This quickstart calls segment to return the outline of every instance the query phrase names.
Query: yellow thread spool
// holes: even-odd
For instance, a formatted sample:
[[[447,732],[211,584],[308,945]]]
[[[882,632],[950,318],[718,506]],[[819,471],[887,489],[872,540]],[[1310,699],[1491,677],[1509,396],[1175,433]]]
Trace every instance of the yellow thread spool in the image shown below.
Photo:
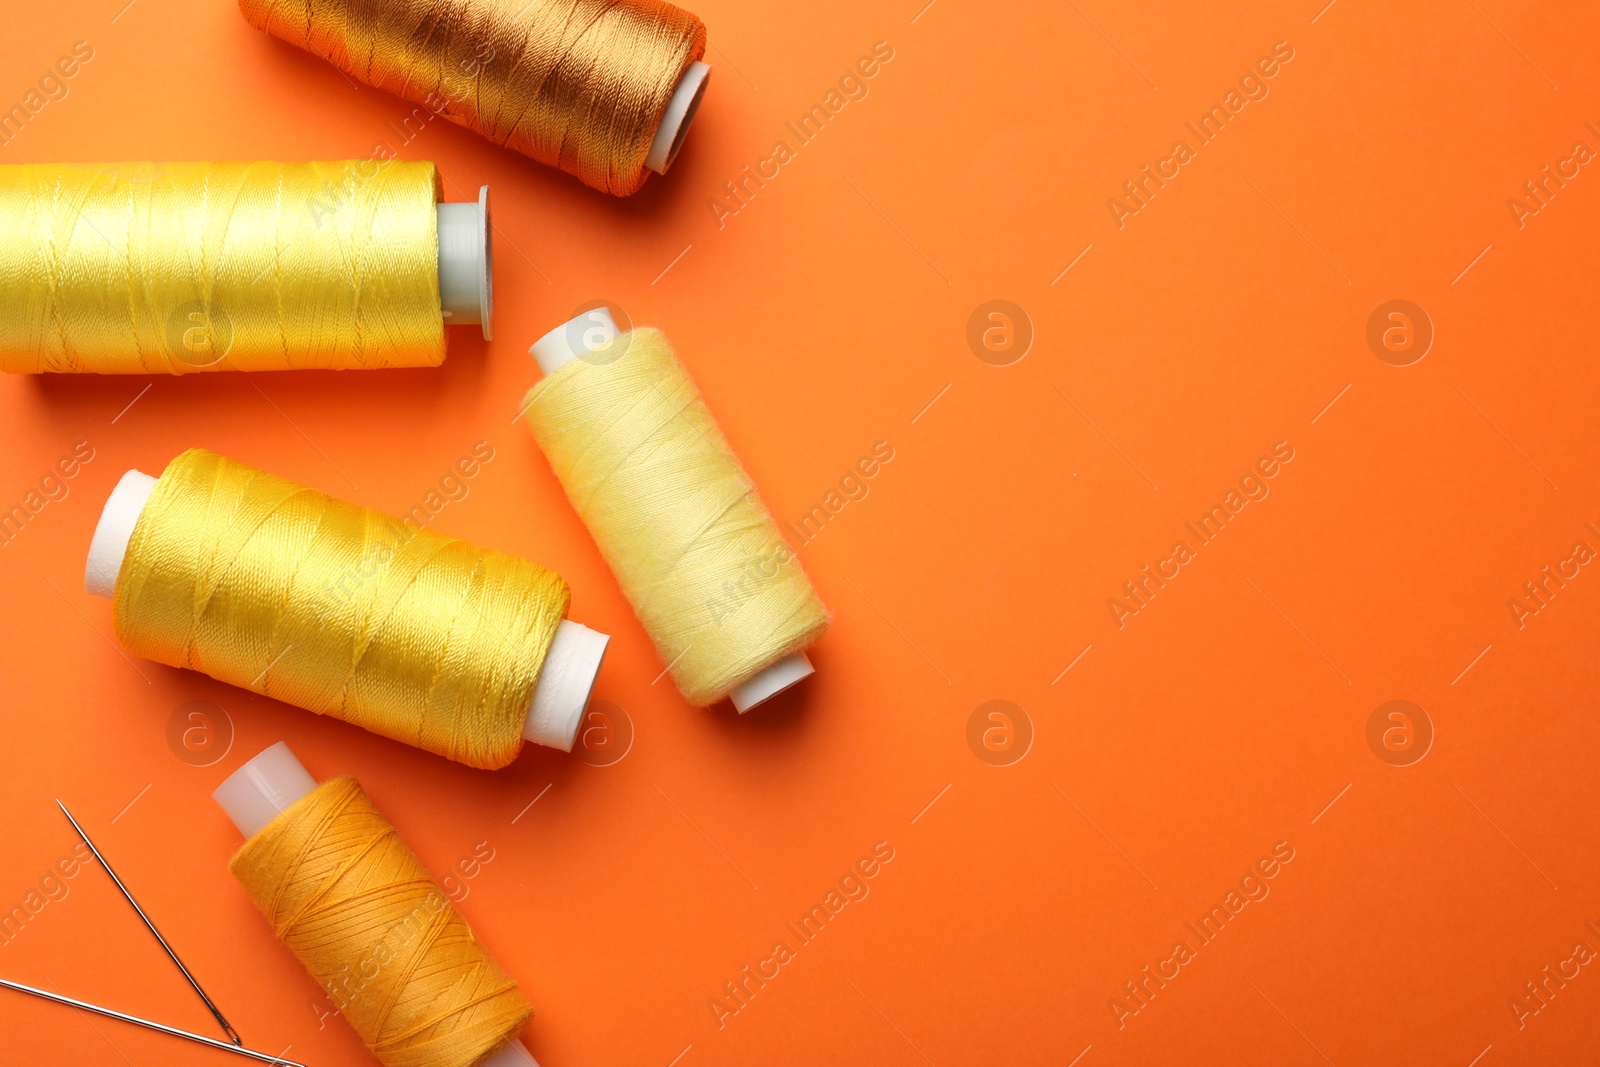
[[[385,1067],[491,1067],[529,1062],[516,1039],[534,1012],[530,1004],[431,880],[418,859],[353,778],[341,777],[316,785],[282,742],[262,753],[224,783],[214,795],[247,838],[229,867],[280,938],[349,1022],[372,1053]]]
[[[422,529],[198,448],[174,458],[158,481],[132,471],[113,494],[94,537],[87,580],[92,592],[113,594],[117,638],[134,653],[171,666],[188,668],[472,766],[494,770],[516,759],[525,738],[570,751],[607,638],[562,619],[570,594],[559,576],[528,562]]]
[[[700,19],[661,0],[239,0],[240,11],[252,26],[326,59],[350,76],[409,100],[537,161],[564,170],[597,189],[622,196],[638,191],[650,171],[664,174],[675,157],[705,89],[710,67],[703,62],[707,33]]]
[[[702,707],[729,695],[741,713],[812,672],[802,653],[828,626],[828,613],[662,333],[650,327],[619,335],[608,314],[601,312],[554,330],[532,348],[547,375],[524,400],[527,420],[576,510],[586,523],[686,699]]]
[[[432,163],[366,160],[304,163],[39,164],[0,165],[0,333],[0,370],[13,373],[64,372],[175,374],[214,370],[364,369],[436,366],[446,357],[445,323],[479,323],[489,335],[487,189],[476,204],[439,204],[440,179]]]

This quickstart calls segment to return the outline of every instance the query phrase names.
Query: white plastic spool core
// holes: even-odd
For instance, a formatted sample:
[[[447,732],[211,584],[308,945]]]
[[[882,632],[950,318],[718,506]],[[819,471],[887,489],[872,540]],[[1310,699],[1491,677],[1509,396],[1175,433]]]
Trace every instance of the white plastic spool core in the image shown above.
[[[530,347],[530,352],[546,377],[579,356],[604,346],[616,338],[620,332],[608,308],[599,307],[581,313],[572,319],[548,332]]]
[[[711,69],[710,65],[696,60],[683,73],[666,108],[646,159],[646,168],[659,174],[665,174],[675,160],[704,95]]]
[[[109,496],[93,535],[86,565],[85,590],[96,597],[112,599],[120,570],[135,525],[158,479],[134,469],[126,472],[118,482]]]
[[[447,325],[480,325],[485,341],[492,338],[492,253],[488,198],[488,185],[483,185],[477,202],[439,203],[436,207],[439,253],[439,286],[442,312]]]
[[[285,743],[280,741],[272,745],[247,762],[225,780],[213,793],[213,797],[244,837],[252,838],[282,812],[314,789],[317,784]]]
[[[285,743],[281,741],[272,745],[247,762],[225,780],[212,794],[215,800],[246,839],[252,838],[280,813],[316,788],[317,784]],[[537,1063],[518,1039],[513,1041],[483,1063],[483,1067],[538,1067]]]
[[[482,1067],[540,1067],[519,1039],[513,1041],[483,1062]]]
[[[587,352],[613,341],[619,332],[612,316],[606,308],[600,307],[582,313],[544,335],[530,347],[530,353],[546,376]],[[736,686],[730,691],[729,698],[741,714],[789,688],[814,672],[813,666],[803,652],[796,652],[781,659]]]
[[[563,618],[559,623],[539,676],[522,733],[523,739],[567,752],[571,752],[609,641],[609,636]]]
[[[569,620],[560,621],[548,651],[522,728],[523,739],[568,752],[572,749],[609,642],[608,636]],[[85,588],[92,595],[112,600],[131,535],[157,479],[135,469],[125,473],[107,499],[92,539],[86,563]]]
[[[730,690],[729,698],[739,713],[743,714],[752,708],[788,689],[814,672],[815,668],[803,652],[796,652],[779,660]]]

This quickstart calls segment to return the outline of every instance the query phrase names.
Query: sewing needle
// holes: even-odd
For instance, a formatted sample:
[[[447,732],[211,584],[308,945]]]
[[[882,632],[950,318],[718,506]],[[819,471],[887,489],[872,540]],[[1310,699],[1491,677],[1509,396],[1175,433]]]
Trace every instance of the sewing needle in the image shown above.
[[[242,1047],[242,1040],[202,988],[165,939],[100,852],[58,797],[56,802],[68,820],[141,920],[204,1003],[234,1045]]]
[[[164,1033],[280,1067],[305,1067],[302,1064],[151,1021],[99,1006],[0,978],[0,986],[60,1004]]]

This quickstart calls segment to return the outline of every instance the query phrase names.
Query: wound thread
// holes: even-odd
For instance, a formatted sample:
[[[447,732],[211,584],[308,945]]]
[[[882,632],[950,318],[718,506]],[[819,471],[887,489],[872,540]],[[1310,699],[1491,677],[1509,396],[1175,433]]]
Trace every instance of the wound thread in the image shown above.
[[[645,182],[648,151],[681,75],[705,53],[706,29],[697,17],[660,0],[239,0],[240,10],[250,25],[328,60],[347,75],[421,105],[499,144],[569,173],[594,188],[617,195],[631,195]]]
[[[475,1067],[520,1034],[534,1009],[432,882],[420,862],[352,777],[332,778],[296,801],[245,843],[230,862],[230,868],[281,939],[342,1012],[375,1057],[387,1067]]]
[[[529,392],[524,403],[529,426],[687,700],[698,707],[711,704],[767,666],[811,644],[828,627],[828,613],[720,431],[689,376],[659,329],[645,328],[623,334],[556,369]]]
[[[158,480],[132,532],[116,585],[113,620],[118,639],[131,651],[150,660],[190,669],[475,767],[496,770],[517,758],[535,685],[571,594],[559,576],[529,562],[417,527],[199,448],[175,457]]]
[[[437,366],[447,353],[438,281],[438,173],[431,162],[363,161],[299,163],[29,164],[0,166],[0,326],[0,370],[13,373],[181,374],[212,370],[340,369]]]

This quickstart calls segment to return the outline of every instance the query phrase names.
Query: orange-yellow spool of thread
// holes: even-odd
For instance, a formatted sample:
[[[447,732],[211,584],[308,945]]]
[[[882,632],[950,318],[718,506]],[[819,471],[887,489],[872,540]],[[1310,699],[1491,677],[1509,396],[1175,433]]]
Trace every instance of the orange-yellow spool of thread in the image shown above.
[[[675,157],[705,89],[710,69],[703,61],[707,31],[699,18],[662,0],[239,0],[240,9],[249,24],[330,61],[347,75],[404,98],[450,120],[547,165],[558,167],[597,189],[620,196],[637,192],[649,172],[665,173]]]
[[[516,1038],[533,1014],[532,1006],[433,882],[424,867],[353,777],[338,777],[316,785],[286,746],[279,742],[246,764],[215,792],[216,799],[248,839],[229,863],[231,870],[275,931],[384,1067],[499,1067],[530,1062]]]

